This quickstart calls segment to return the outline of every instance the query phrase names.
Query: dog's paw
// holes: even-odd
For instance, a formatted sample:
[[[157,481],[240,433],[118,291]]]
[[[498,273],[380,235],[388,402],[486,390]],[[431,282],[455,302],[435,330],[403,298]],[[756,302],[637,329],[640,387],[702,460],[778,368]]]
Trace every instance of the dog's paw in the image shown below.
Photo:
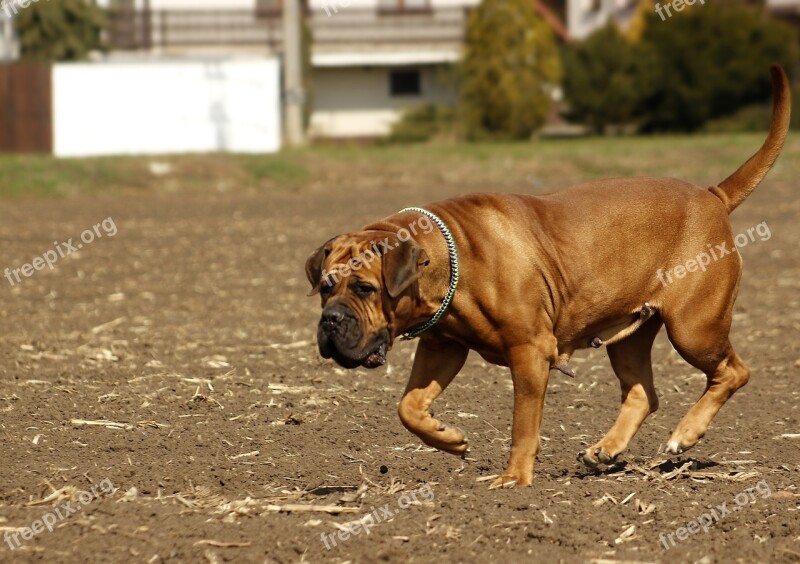
[[[586,466],[591,469],[596,469],[600,464],[609,465],[616,463],[618,455],[612,456],[605,452],[603,448],[599,447],[592,450],[581,451],[578,455],[577,460]]]
[[[531,486],[533,482],[533,477],[526,478],[516,474],[508,472],[508,471],[492,482],[488,489],[492,490],[502,488],[506,489],[518,486]]]
[[[520,457],[515,460],[510,460],[508,466],[501,476],[490,485],[490,489],[505,488],[509,488],[517,486],[531,486],[534,479],[534,460],[532,454],[530,458],[526,457]]]
[[[595,451],[595,455],[599,460],[602,464],[610,465],[614,464],[617,460],[618,454],[613,456],[608,454],[601,448],[597,448]]]
[[[468,452],[469,448],[468,440],[465,434],[460,428],[441,424],[432,438],[433,440],[430,444],[436,448],[445,452],[456,455],[463,456]]]
[[[670,440],[664,452],[669,455],[679,455],[684,453],[696,445],[683,445],[680,441],[676,440]]]
[[[593,469],[598,467],[599,460],[590,454],[589,451],[580,451],[577,456],[577,461],[582,463],[589,468]]]
[[[698,444],[698,443],[705,433],[699,432],[690,426],[682,423],[673,433],[664,451],[666,454],[679,455],[684,453]]]
[[[493,481],[489,488],[491,490],[502,488],[509,488],[516,487],[517,483],[516,479],[510,476],[504,476],[506,475],[500,477]]]

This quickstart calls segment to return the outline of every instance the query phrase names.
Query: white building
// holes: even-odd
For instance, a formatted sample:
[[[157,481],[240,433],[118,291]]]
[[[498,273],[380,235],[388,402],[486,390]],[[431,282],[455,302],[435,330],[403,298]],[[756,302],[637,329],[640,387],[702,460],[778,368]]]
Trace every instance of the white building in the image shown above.
[[[455,104],[456,90],[449,67],[460,58],[468,9],[475,6],[480,0],[308,0],[306,6],[307,20],[314,38],[312,55],[313,77],[313,108],[308,131],[312,138],[341,137],[368,138],[386,135],[406,108],[427,103]],[[111,41],[116,50],[115,57],[124,57],[126,49],[161,57],[231,54],[239,56],[280,52],[282,40],[282,22],[278,0],[121,0],[116,3],[124,8],[112,21]]]
[[[19,43],[14,30],[12,21],[3,15],[0,15],[0,62],[11,61],[16,60],[19,55]]]
[[[454,104],[457,96],[451,67],[461,56],[468,13],[481,0],[303,0],[313,39],[312,65],[313,69],[313,108],[308,131],[313,138],[376,137],[387,134],[406,108],[429,103]],[[102,7],[113,7],[109,36],[112,60],[152,58],[159,59],[225,57],[230,58],[279,56],[282,44],[281,0],[96,0]],[[637,0],[531,0],[539,12],[562,39],[581,39],[610,20],[624,25],[636,9]],[[14,57],[15,47],[9,22],[5,22],[9,36],[6,47],[8,59]]]
[[[788,20],[796,25],[800,25],[800,0],[766,0],[766,7],[773,15],[784,18]]]
[[[406,108],[426,103],[454,105],[456,101],[456,89],[451,70],[453,64],[460,58],[468,8],[474,6],[478,0],[397,0],[393,2],[374,0],[310,0],[311,22],[315,43],[312,60],[314,69],[314,105],[309,134],[316,137],[373,137],[387,134]]]
[[[427,104],[455,104],[456,92],[452,65],[461,57],[468,14],[481,0],[305,0],[308,23],[313,36],[313,108],[309,128],[311,138],[370,138],[386,135],[407,108]],[[180,56],[209,53],[263,53],[280,51],[282,39],[280,0],[106,0],[128,7],[113,21],[112,42],[117,49],[145,50],[155,56]],[[558,34],[566,38],[567,32],[558,15],[541,0],[530,0]],[[563,7],[564,0],[552,0]]]
[[[778,12],[783,11],[796,14],[800,13],[800,0],[766,0],[766,5],[770,10]]]
[[[628,24],[635,12],[640,0],[567,0],[566,12],[567,16],[567,27],[571,38],[575,40],[584,39],[594,31],[612,21],[624,27]]]

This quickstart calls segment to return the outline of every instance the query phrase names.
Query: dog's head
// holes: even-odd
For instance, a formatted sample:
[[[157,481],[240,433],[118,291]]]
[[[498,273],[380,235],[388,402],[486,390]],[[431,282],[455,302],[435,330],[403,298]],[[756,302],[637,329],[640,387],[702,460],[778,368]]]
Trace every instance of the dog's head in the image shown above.
[[[373,368],[383,365],[396,333],[394,325],[398,306],[403,295],[410,290],[429,261],[425,251],[411,240],[401,241],[396,233],[385,231],[364,231],[339,236],[326,242],[310,256],[306,263],[306,273],[312,289],[309,295],[320,294],[323,309],[318,328],[318,342],[320,354],[325,358],[332,358],[340,365],[346,368],[366,367]]]

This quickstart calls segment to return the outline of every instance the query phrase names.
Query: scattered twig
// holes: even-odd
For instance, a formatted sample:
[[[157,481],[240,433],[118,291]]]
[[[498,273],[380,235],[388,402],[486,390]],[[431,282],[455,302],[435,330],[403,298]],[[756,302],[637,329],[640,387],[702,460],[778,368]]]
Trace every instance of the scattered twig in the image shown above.
[[[125,322],[127,318],[123,316],[116,319],[112,321],[99,325],[91,329],[91,334],[96,335],[109,329],[112,329]]]
[[[666,481],[674,478],[684,473],[690,469],[693,465],[693,461],[688,461],[678,468],[668,473],[661,476],[661,480]]]
[[[230,460],[236,460],[242,458],[257,456],[261,453],[260,452],[259,450],[249,452],[227,457]]]
[[[134,428],[131,424],[117,422],[106,420],[92,420],[72,419],[71,424],[76,427],[80,427],[99,426],[114,429],[130,430]]]
[[[321,512],[335,515],[343,513],[357,513],[361,511],[361,509],[357,507],[346,507],[331,505],[315,505],[293,504],[288,504],[284,505],[269,505],[266,507],[267,511],[276,512],[298,513],[309,512]]]
[[[212,546],[220,548],[229,548],[246,547],[251,546],[250,542],[243,543],[231,542],[224,542],[207,539],[203,539],[205,540],[200,540],[194,543],[194,546],[198,546],[203,545]]]

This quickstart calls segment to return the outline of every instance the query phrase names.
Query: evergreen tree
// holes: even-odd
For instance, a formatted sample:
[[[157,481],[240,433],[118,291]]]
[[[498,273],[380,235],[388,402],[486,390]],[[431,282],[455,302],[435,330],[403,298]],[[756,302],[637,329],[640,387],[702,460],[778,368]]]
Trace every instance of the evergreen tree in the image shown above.
[[[569,106],[569,118],[588,124],[595,133],[602,134],[608,125],[624,125],[633,122],[644,110],[644,99],[650,95],[649,82],[644,78],[654,62],[648,46],[634,45],[620,33],[615,25],[610,23],[582,41],[566,48],[564,54],[565,79],[564,84],[564,93]]]
[[[105,14],[102,9],[86,0],[40,0],[19,11],[14,20],[21,44],[21,56],[23,60],[50,61],[71,61],[85,59],[91,51],[103,48],[101,34],[106,24]]]
[[[561,79],[561,67],[556,44],[550,27],[535,11],[532,0],[483,0],[469,17],[466,35],[466,49],[461,78],[461,116],[467,137],[473,139],[483,137],[527,138],[544,123],[551,106],[553,90]]]
[[[797,37],[790,24],[772,19],[765,14],[763,8],[732,4],[723,6],[708,4],[675,14],[665,23],[654,13],[648,16],[642,42],[648,45],[658,58],[646,77],[653,88],[644,103],[647,110],[645,126],[646,130],[673,130],[692,131],[698,129],[708,120],[728,115],[749,104],[765,102],[771,98],[771,82],[768,70],[771,63],[778,62],[791,74],[798,62]]]

